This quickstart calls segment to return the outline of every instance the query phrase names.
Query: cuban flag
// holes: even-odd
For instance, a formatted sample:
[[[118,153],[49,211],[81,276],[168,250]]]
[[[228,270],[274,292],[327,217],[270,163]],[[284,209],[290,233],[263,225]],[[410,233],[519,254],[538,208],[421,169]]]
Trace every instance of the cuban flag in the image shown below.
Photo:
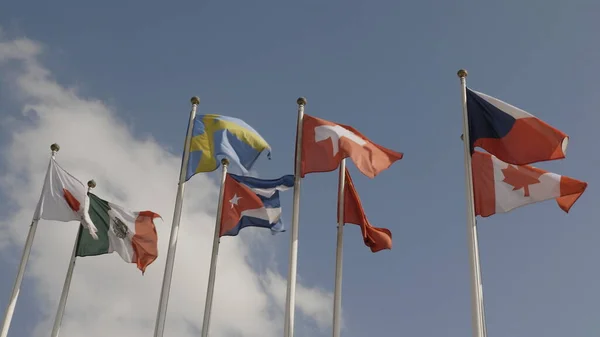
[[[485,94],[467,88],[467,104],[469,127],[469,138],[472,155],[476,146],[482,148],[504,162],[515,165],[526,165],[538,162],[565,158],[568,141],[568,136],[564,133],[525,111]]]
[[[220,236],[236,236],[242,228],[249,227],[259,227],[271,229],[272,234],[284,231],[281,219],[281,208],[279,196],[279,192],[287,190],[294,186],[294,175],[285,175],[280,178],[268,180],[245,176],[240,176],[228,173],[225,180],[220,228]]]

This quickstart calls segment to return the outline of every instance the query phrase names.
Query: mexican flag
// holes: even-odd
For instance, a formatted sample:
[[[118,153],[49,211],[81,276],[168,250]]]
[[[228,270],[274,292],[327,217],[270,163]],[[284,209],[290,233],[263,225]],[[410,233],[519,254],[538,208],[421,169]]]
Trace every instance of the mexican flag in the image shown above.
[[[94,240],[88,232],[80,231],[76,255],[80,257],[108,254],[116,251],[126,262],[136,263],[139,269],[144,273],[147,266],[151,264],[158,256],[157,235],[153,219],[161,216],[151,211],[131,211],[100,198],[92,193],[88,193],[89,199],[89,216],[97,228],[98,240]]]

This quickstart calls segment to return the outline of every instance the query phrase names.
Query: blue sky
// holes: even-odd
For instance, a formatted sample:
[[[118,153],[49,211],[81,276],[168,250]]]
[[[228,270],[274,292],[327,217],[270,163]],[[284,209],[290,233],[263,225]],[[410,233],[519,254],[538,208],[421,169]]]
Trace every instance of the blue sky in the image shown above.
[[[333,2],[307,1],[290,3],[267,0],[258,2],[181,1],[166,3],[76,2],[9,2],[0,13],[0,25],[6,39],[28,38],[44,46],[37,59],[63,87],[77,87],[77,95],[87,100],[98,100],[111,109],[139,142],[149,138],[175,156],[180,156],[189,109],[189,97],[200,96],[199,113],[217,113],[241,118],[258,130],[272,146],[272,160],[261,159],[254,168],[262,178],[293,173],[293,163],[297,96],[307,97],[307,114],[354,126],[377,143],[404,153],[405,157],[372,181],[348,164],[371,224],[393,231],[394,249],[374,254],[362,243],[358,227],[346,226],[343,288],[344,336],[361,337],[369,335],[470,336],[470,305],[461,126],[460,88],[456,70],[468,69],[468,86],[533,113],[571,136],[566,159],[537,166],[590,183],[587,191],[567,216],[551,200],[478,221],[488,334],[500,336],[592,336],[600,333],[597,322],[600,293],[597,286],[600,230],[594,217],[598,200],[596,168],[600,163],[595,132],[600,121],[597,75],[600,51],[595,34],[600,28],[596,16],[600,5],[589,1],[415,1]],[[298,278],[306,286],[333,292],[337,172],[309,175],[302,183]],[[285,233],[248,250],[250,264],[259,270],[267,265],[286,276],[289,235]],[[19,113],[24,103],[11,81],[18,68],[10,65],[0,66],[0,117],[26,121]],[[0,263],[0,301],[3,311],[14,277],[21,246],[4,246]],[[12,327],[14,336],[33,334],[26,313],[40,300],[26,291],[35,288],[35,279],[27,280]],[[3,129],[0,144],[4,151],[14,148],[18,131]],[[291,222],[291,192],[282,196],[286,226]],[[1,218],[15,219],[16,206],[9,203],[1,207]],[[329,326],[306,333],[311,336],[329,336]],[[2,156],[0,166],[5,168],[20,157]],[[173,201],[166,205],[165,227],[169,227]],[[311,320],[301,315],[296,323],[300,332]],[[169,196],[175,194],[177,176],[162,178],[171,181]],[[185,290],[203,298],[205,288]],[[202,306],[196,309],[194,325],[200,324]],[[162,274],[163,259],[154,273]],[[214,225],[183,223],[185,227]],[[239,239],[252,242],[251,233]],[[233,245],[234,238],[221,241]],[[78,128],[95,128],[92,123]]]

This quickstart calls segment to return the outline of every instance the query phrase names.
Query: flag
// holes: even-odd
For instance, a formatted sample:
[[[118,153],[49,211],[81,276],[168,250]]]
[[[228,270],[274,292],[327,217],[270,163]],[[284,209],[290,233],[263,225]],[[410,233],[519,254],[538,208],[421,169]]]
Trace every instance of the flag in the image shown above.
[[[472,156],[473,185],[475,209],[476,215],[487,217],[497,213],[505,213],[522,206],[555,198],[561,210],[568,212],[572,206],[586,189],[587,183],[527,165],[517,166],[506,163],[487,153],[475,151]]]
[[[392,234],[390,230],[383,228],[373,227],[368,220],[363,209],[363,207],[348,170],[346,168],[345,173],[344,204],[344,223],[349,223],[359,225],[361,228],[363,238],[365,245],[369,247],[373,253],[386,249],[392,249]],[[339,211],[338,213],[338,223],[339,221]]]
[[[34,220],[42,219],[46,220],[66,222],[73,221],[80,221],[83,226],[87,228],[92,238],[97,238],[97,229],[95,225],[88,215],[89,200],[87,196],[87,188],[84,184],[61,167],[54,158],[51,158],[40,198],[34,214]]]
[[[138,268],[144,273],[146,269],[158,256],[158,238],[153,220],[161,216],[151,211],[131,211],[100,198],[89,192],[90,205],[89,215],[99,229],[98,234],[99,240],[92,240],[88,232],[81,232],[78,239],[76,255],[80,257],[108,254],[116,251],[125,262],[136,263]]]
[[[475,147],[480,147],[505,162],[516,165],[525,165],[537,162],[553,160],[565,158],[568,141],[568,136],[564,133],[525,111],[482,93],[467,89],[467,104],[469,127],[469,137],[471,152],[472,154]]]
[[[237,167],[244,175],[248,173],[261,153],[266,150],[270,157],[270,146],[257,131],[240,119],[226,116],[211,114],[197,115],[194,120],[186,178],[186,182],[197,173],[214,171],[220,166],[220,162],[223,158],[227,158],[232,166]]]
[[[364,175],[373,178],[382,171],[388,168],[396,161],[403,158],[403,154],[386,148],[373,142],[352,127],[335,123],[305,114],[303,120],[302,142],[301,149],[301,177],[308,173],[321,172],[329,172],[338,168],[342,159],[349,157]]]
[[[253,177],[241,176],[227,173],[224,190],[220,232],[220,236],[236,236],[242,228],[253,226],[254,227],[270,228],[273,234],[284,231],[281,216],[282,211],[279,198],[279,191],[286,191],[294,186],[294,175],[285,175],[278,179],[266,180]]]

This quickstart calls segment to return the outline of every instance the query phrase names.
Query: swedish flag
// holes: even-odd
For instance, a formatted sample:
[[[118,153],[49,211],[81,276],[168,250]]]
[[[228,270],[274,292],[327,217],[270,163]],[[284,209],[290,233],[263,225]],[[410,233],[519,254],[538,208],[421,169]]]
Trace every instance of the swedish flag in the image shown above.
[[[240,119],[231,117],[213,114],[196,115],[194,122],[190,147],[190,153],[186,177],[186,181],[197,173],[215,171],[220,165],[221,159],[227,158],[232,166],[236,166],[245,176],[251,168],[261,153],[266,150],[270,157],[270,145],[250,126]]]

